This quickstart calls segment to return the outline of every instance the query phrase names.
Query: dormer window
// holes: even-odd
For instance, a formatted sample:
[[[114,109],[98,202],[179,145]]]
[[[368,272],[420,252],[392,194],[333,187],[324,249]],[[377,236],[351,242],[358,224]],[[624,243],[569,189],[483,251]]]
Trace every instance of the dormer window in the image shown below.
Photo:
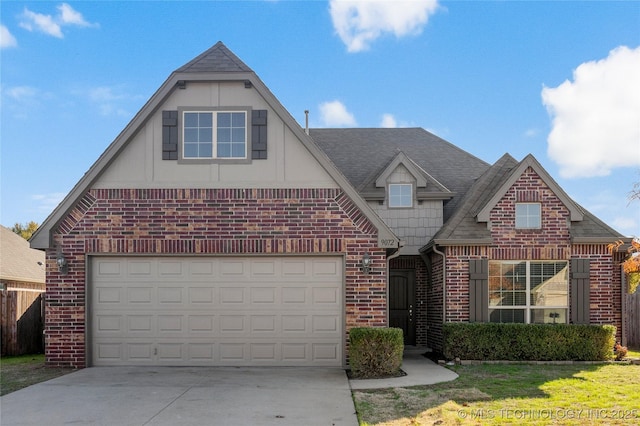
[[[541,229],[541,207],[540,203],[516,203],[516,216],[515,225],[516,229]]]
[[[388,206],[391,208],[409,208],[413,206],[413,184],[389,184],[388,189]]]

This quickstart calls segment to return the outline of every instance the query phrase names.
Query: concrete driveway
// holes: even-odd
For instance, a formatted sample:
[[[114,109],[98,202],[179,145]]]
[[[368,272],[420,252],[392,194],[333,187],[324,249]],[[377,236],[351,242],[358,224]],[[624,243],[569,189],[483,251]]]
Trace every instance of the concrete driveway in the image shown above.
[[[170,426],[181,425],[330,425],[358,425],[348,381],[343,370],[336,368],[248,368],[222,367],[218,368],[174,367],[92,367],[11,393],[0,398],[0,425],[136,425]]]

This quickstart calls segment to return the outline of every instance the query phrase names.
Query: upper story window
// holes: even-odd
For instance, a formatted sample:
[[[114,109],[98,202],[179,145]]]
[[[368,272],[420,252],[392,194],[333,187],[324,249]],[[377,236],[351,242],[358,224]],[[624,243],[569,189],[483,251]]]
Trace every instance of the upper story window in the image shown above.
[[[515,214],[516,214],[515,225],[516,229],[541,229],[541,205],[538,203],[517,203]]]
[[[183,159],[243,159],[247,158],[247,113],[243,111],[183,111]]]
[[[389,184],[388,206],[392,208],[413,207],[413,184]]]

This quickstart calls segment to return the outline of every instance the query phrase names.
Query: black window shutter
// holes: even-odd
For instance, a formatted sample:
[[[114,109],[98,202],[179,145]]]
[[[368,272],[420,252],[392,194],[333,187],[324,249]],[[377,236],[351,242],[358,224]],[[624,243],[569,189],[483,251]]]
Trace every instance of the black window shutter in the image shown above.
[[[590,259],[571,259],[570,269],[571,269],[570,297],[571,301],[571,323],[576,324],[590,324]]]
[[[488,307],[489,301],[488,274],[488,259],[474,259],[469,261],[469,308],[470,322],[489,322],[489,317]]]
[[[162,160],[178,160],[178,111],[162,111]]]
[[[252,110],[252,119],[251,123],[252,127],[251,134],[251,159],[267,159],[267,110]]]

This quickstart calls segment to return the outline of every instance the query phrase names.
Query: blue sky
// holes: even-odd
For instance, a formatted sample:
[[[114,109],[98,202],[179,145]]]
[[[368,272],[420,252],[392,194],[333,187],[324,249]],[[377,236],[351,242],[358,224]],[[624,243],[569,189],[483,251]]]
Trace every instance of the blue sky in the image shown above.
[[[162,1],[26,2],[0,1],[1,164],[0,223],[6,226],[33,220],[41,223],[172,72],[220,40],[253,69],[300,124],[304,124],[304,109],[310,110],[310,127],[423,127],[491,164],[507,152],[519,160],[531,152],[573,199],[625,235],[640,235],[640,202],[627,200],[634,182],[640,182],[640,2],[435,1],[385,2],[310,1],[194,2]]]

